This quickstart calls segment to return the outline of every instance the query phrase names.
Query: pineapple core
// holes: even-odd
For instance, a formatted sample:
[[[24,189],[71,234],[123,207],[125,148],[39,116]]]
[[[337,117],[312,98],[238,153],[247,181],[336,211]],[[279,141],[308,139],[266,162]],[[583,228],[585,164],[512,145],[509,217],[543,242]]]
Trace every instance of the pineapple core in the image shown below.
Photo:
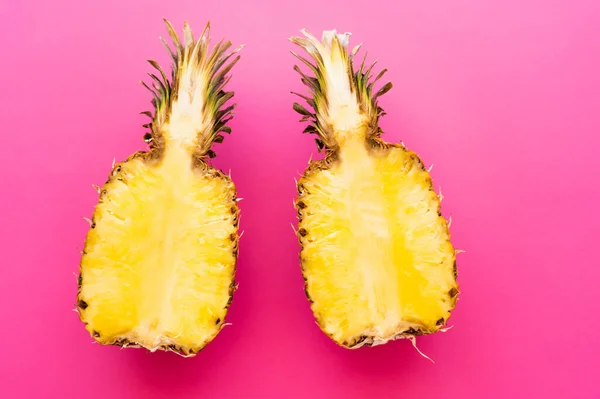
[[[151,351],[166,350],[185,356],[193,356],[215,338],[222,328],[236,285],[234,281],[238,248],[238,209],[235,186],[231,178],[209,165],[207,159],[214,156],[212,145],[223,141],[222,133],[231,133],[227,125],[233,106],[222,107],[234,94],[223,90],[229,78],[226,74],[239,58],[225,53],[232,43],[220,42],[211,53],[208,49],[209,25],[196,41],[188,24],[184,24],[184,40],[182,44],[170,23],[165,21],[176,49],[169,48],[174,68],[171,82],[157,63],[150,61],[161,77],[150,75],[155,83],[150,89],[154,97],[155,113],[144,112],[153,119],[147,139],[150,143],[150,152],[138,152],[113,168],[108,180],[99,191],[100,195],[86,240],[80,267],[77,310],[89,333],[101,344],[122,346],[143,347]]]
[[[298,236],[302,248],[300,254],[306,293],[320,328],[339,345],[349,348],[377,345],[399,338],[409,338],[438,331],[445,325],[455,305],[458,292],[456,277],[455,251],[451,243],[447,222],[440,213],[440,200],[434,191],[431,178],[418,156],[401,145],[387,143],[382,140],[378,120],[383,113],[376,99],[392,87],[389,83],[376,93],[372,92],[374,82],[382,76],[384,71],[371,81],[370,68],[354,70],[352,60],[357,50],[347,53],[349,34],[339,35],[334,31],[324,32],[322,42],[303,30],[304,36],[291,39],[308,52],[315,63],[294,54],[315,73],[315,77],[308,77],[297,68],[303,82],[311,89],[312,99],[301,95],[314,110],[309,111],[299,104],[293,106],[304,118],[312,122],[304,132],[316,134],[319,147],[327,149],[325,159],[311,162],[298,183]]]

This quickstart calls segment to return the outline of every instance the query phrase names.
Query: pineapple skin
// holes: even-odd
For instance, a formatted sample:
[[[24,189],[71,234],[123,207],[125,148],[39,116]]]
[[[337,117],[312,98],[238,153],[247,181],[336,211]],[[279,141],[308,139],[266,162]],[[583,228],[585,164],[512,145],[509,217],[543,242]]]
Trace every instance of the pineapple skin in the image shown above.
[[[310,97],[296,93],[308,103],[310,110],[295,102],[293,107],[302,117],[301,122],[310,121],[303,133],[315,134],[319,151],[325,150],[325,159],[311,161],[297,184],[297,197],[294,203],[298,219],[297,235],[300,247],[300,263],[305,293],[320,329],[339,346],[349,349],[380,345],[398,339],[410,339],[416,347],[416,337],[447,330],[445,326],[456,305],[459,292],[456,252],[450,240],[449,223],[441,214],[441,198],[435,193],[430,175],[419,156],[402,145],[386,142],[381,139],[382,130],[377,122],[386,113],[378,104],[378,98],[391,89],[393,84],[387,83],[375,93],[373,86],[387,71],[382,71],[373,80],[371,74],[374,64],[366,69],[364,60],[356,71],[353,66],[353,59],[361,45],[357,46],[350,52],[346,51],[350,34],[338,35],[336,31],[325,31],[320,41],[303,29],[304,37],[291,37],[291,41],[310,54],[308,59],[291,52],[314,73],[314,77],[303,73],[298,66],[294,67],[310,91]],[[361,167],[350,167],[354,161],[377,162],[394,156],[403,163],[403,167],[415,182],[412,188],[426,200],[426,208],[430,216],[428,220],[439,236],[431,238],[440,248],[441,271],[433,271],[429,282],[437,287],[438,299],[430,302],[431,308],[436,308],[438,316],[429,320],[400,317],[393,318],[396,322],[381,319],[352,334],[340,334],[339,313],[347,312],[341,317],[350,318],[353,313],[369,314],[360,307],[343,309],[334,316],[336,305],[330,301],[337,294],[340,298],[356,296],[363,287],[352,290],[344,289],[343,284],[350,281],[339,275],[320,278],[329,266],[323,255],[325,244],[315,244],[347,230],[347,226],[337,225],[324,233],[316,231],[319,223],[327,225],[338,216],[335,206],[339,192],[326,184],[335,174],[348,169],[353,173],[360,174]],[[401,182],[406,177],[391,168],[386,171],[396,176],[389,181]],[[416,295],[428,293],[423,289]],[[332,285],[324,289],[323,284]],[[391,222],[401,222],[400,218]]]
[[[89,333],[97,343],[122,347],[144,348],[152,352],[159,350],[173,352],[184,357],[192,357],[212,341],[226,324],[225,318],[237,287],[235,276],[237,269],[239,234],[239,210],[236,188],[230,176],[212,167],[207,160],[215,156],[212,145],[223,141],[224,135],[232,132],[227,124],[236,105],[223,106],[235,93],[223,90],[230,78],[227,74],[240,57],[234,55],[241,50],[243,45],[226,55],[232,43],[221,40],[211,54],[208,49],[210,24],[207,24],[199,39],[195,41],[188,23],[184,24],[184,40],[180,41],[172,25],[164,19],[168,32],[175,46],[174,50],[161,38],[171,56],[172,72],[170,80],[156,61],[148,61],[160,74],[149,74],[154,82],[151,86],[141,82],[153,95],[154,113],[148,111],[142,112],[153,120],[143,126],[151,130],[144,137],[150,151],[138,151],[119,164],[114,164],[106,182],[97,189],[99,196],[85,241],[79,268],[76,310]],[[188,183],[210,191],[207,202],[224,197],[224,202],[218,204],[222,211],[220,215],[224,229],[218,232],[223,236],[213,249],[208,249],[208,255],[214,255],[219,250],[223,264],[209,266],[220,266],[226,273],[226,281],[215,295],[221,295],[219,309],[208,327],[202,325],[203,339],[185,341],[178,336],[155,334],[158,338],[153,342],[136,339],[136,334],[126,331],[119,334],[105,334],[105,330],[95,325],[93,311],[102,305],[105,319],[114,311],[102,302],[107,300],[94,298],[94,286],[110,283],[107,277],[117,262],[105,262],[99,269],[106,268],[98,277],[98,255],[109,258],[119,251],[128,251],[127,245],[143,240],[144,236],[121,242],[114,248],[102,248],[102,243],[98,244],[100,215],[114,216],[114,210],[126,212],[126,217],[141,212],[135,203],[139,199],[131,192],[125,192],[134,203],[127,208],[120,208],[113,203],[119,191],[123,192],[132,169],[144,169],[143,179],[165,168],[174,174],[169,175],[179,194],[170,193],[176,200]],[[108,319],[110,325],[131,322],[131,315],[117,314]],[[119,296],[133,280],[124,280],[109,292]],[[154,314],[156,322],[162,322],[160,315]],[[182,314],[189,317],[189,312],[178,310]],[[200,244],[195,250],[207,249]],[[208,208],[209,213],[220,211]],[[156,208],[160,212],[166,209]],[[206,220],[208,224],[215,220]]]

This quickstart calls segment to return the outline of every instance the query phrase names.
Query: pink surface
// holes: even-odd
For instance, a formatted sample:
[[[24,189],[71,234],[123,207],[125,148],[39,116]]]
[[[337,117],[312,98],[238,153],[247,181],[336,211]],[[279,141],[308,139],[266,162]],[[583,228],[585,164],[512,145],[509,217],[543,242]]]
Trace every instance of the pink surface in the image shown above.
[[[600,326],[600,262],[598,256],[600,185],[600,1],[423,1],[410,3],[345,1],[343,6],[327,1],[288,2],[259,0],[246,3],[182,1],[4,1],[0,2],[0,29],[3,39],[1,71],[2,147],[1,241],[0,296],[0,397],[5,398],[584,398],[599,398],[600,347],[595,336]],[[150,95],[137,83],[150,69],[145,59],[167,60],[157,36],[164,35],[163,15],[180,28],[186,18],[198,32],[210,18],[215,39],[224,35],[236,44],[247,43],[231,84],[239,105],[231,136],[218,148],[216,166],[231,170],[241,197],[243,236],[237,280],[241,283],[228,318],[231,323],[204,352],[192,359],[95,345],[73,312],[79,256],[96,195],[90,184],[104,182],[114,156],[119,160],[142,147],[144,117],[138,114],[149,106]],[[407,341],[352,352],[336,347],[316,326],[303,292],[295,237],[289,223],[295,222],[294,181],[316,149],[311,137],[302,134],[289,90],[303,90],[294,71],[287,38],[304,26],[314,33],[333,28],[353,32],[352,43],[364,42],[364,48],[387,69],[395,88],[383,98],[385,139],[404,142],[431,164],[436,185],[444,189],[444,213],[453,217],[452,233],[456,247],[468,250],[459,257],[462,295],[450,323],[456,327],[448,333],[419,339],[420,348],[436,360],[436,365],[419,356]]]

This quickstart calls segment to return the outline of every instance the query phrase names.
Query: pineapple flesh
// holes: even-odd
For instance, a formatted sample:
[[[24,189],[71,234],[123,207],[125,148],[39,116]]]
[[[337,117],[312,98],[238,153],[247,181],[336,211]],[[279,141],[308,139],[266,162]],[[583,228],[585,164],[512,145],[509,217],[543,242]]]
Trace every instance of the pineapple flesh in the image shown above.
[[[224,106],[234,93],[224,91],[229,72],[239,58],[238,49],[228,53],[231,43],[220,41],[211,52],[208,48],[210,27],[208,23],[199,39],[195,40],[188,24],[184,24],[184,40],[180,41],[172,25],[164,21],[175,48],[163,41],[172,58],[172,74],[170,80],[156,61],[148,61],[158,72],[151,75],[153,86],[145,85],[153,94],[154,112],[143,112],[153,119],[147,126],[151,132],[144,136],[150,147],[148,152],[139,152],[113,167],[107,182],[98,190],[100,195],[85,242],[80,268],[77,310],[89,333],[100,344],[171,351],[184,356],[193,356],[215,338],[222,328],[234,290],[238,242],[238,209],[235,186],[230,177],[210,166],[207,159],[214,157],[213,143],[223,141],[223,134],[231,131],[228,125],[234,105]]]
[[[325,150],[325,158],[311,162],[297,184],[298,194],[295,204],[298,215],[298,237],[301,247],[300,257],[306,292],[314,315],[322,331],[339,345],[348,348],[379,345],[395,339],[406,338],[415,342],[415,336],[434,333],[443,329],[455,306],[458,294],[456,252],[450,240],[449,227],[440,210],[440,199],[434,191],[430,175],[417,155],[403,146],[382,141],[378,120],[385,113],[378,105],[378,98],[393,87],[389,82],[376,92],[372,88],[386,70],[371,78],[372,66],[365,68],[365,60],[355,72],[353,60],[360,46],[348,51],[349,33],[339,34],[334,31],[325,31],[320,41],[303,29],[303,36],[289,39],[308,53],[310,60],[292,52],[311,71],[307,75],[296,65],[295,70],[300,73],[302,81],[310,90],[310,96],[300,95],[310,107],[294,103],[294,109],[303,116],[301,120],[311,122],[304,132],[315,134],[318,147]]]

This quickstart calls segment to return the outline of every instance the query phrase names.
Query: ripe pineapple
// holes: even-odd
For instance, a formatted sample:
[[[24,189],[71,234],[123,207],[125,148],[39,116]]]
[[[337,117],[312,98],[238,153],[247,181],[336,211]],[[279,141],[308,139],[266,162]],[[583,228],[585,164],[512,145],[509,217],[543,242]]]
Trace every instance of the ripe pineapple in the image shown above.
[[[300,120],[312,122],[303,132],[315,134],[318,147],[326,151],[325,159],[311,162],[297,184],[298,196],[295,203],[299,220],[297,233],[301,247],[300,256],[307,297],[320,328],[339,345],[348,348],[379,345],[395,339],[408,338],[415,344],[415,336],[433,333],[443,329],[457,300],[458,291],[455,249],[450,241],[448,223],[440,213],[440,200],[434,191],[429,173],[418,156],[403,146],[382,141],[378,120],[384,113],[377,100],[393,86],[389,82],[375,93],[372,86],[384,75],[385,69],[372,79],[372,66],[365,69],[365,60],[355,72],[353,62],[360,45],[348,52],[349,34],[338,34],[334,31],[324,31],[321,42],[303,29],[304,36],[289,39],[308,53],[314,63],[293,52],[311,71],[313,76],[306,75],[296,66],[303,83],[310,88],[311,96],[299,95],[311,106],[310,111],[296,102],[293,108],[304,117]]]
[[[107,182],[98,190],[100,195],[86,240],[80,267],[77,310],[89,333],[101,344],[171,351],[184,356],[193,356],[212,340],[222,328],[236,285],[234,280],[238,248],[238,209],[235,186],[230,177],[209,165],[207,160],[215,155],[211,147],[213,143],[222,143],[224,133],[232,132],[228,125],[234,105],[224,106],[234,93],[223,91],[230,78],[227,74],[238,60],[237,50],[227,53],[232,43],[221,41],[209,52],[209,23],[196,41],[188,24],[184,25],[184,41],[180,41],[172,25],[164,20],[174,45],[174,50],[162,39],[172,58],[171,80],[156,62],[149,61],[160,75],[151,75],[153,86],[144,85],[153,93],[154,114],[144,111],[153,121],[146,126],[152,131],[144,136],[150,147],[149,152],[139,152],[113,167]]]

